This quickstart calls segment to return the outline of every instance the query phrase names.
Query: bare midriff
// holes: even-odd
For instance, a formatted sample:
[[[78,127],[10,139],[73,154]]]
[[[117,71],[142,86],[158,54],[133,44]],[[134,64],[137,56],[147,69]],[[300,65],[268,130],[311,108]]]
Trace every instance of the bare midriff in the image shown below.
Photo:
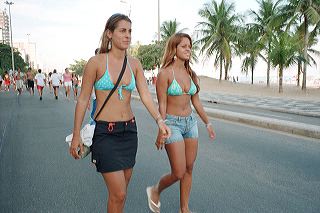
[[[101,120],[111,122],[123,121],[127,121],[133,118],[133,112],[132,112],[130,103],[131,97],[131,93],[125,90],[122,91],[123,95],[123,99],[121,101],[119,98],[118,94],[118,90],[115,90],[109,100],[104,107],[99,116],[96,120]],[[97,106],[95,114],[96,115],[98,111],[99,111],[110,91],[96,90]]]
[[[192,111],[190,101],[192,96],[188,95],[183,94],[185,95],[175,96],[167,96],[167,106],[166,113],[171,115],[182,116],[188,116],[190,115]]]

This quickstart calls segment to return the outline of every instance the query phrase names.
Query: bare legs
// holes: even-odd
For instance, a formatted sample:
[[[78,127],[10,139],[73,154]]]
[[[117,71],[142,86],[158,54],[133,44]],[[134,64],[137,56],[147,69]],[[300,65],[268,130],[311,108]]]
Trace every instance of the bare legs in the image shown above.
[[[75,87],[73,89],[74,96],[74,100],[77,100],[78,93],[78,89],[79,88]]]
[[[102,173],[105,182],[108,189],[108,194],[107,213],[122,213],[124,208],[126,197],[127,189],[132,173],[132,169],[125,169],[127,170],[123,170],[114,172],[106,173]]]
[[[179,180],[180,180],[180,209],[182,213],[186,213],[190,212],[188,204],[189,204],[189,200],[192,182],[192,175],[193,165],[195,161],[197,153],[198,145],[197,139],[193,139],[189,138],[182,141],[166,145],[166,149],[170,163],[171,167],[171,173],[163,176],[160,180],[158,184],[154,186],[152,190],[151,199],[157,204],[160,199],[160,194],[163,190],[167,188]]]
[[[53,86],[53,88],[55,99],[58,99],[58,91],[59,87],[57,86]]]
[[[70,94],[71,86],[65,86],[65,91],[66,97],[69,101],[70,99]]]
[[[188,206],[192,183],[192,173],[193,167],[197,154],[198,147],[198,143],[196,139],[185,139],[185,143],[186,167],[186,171],[183,177],[180,181],[180,205],[181,211],[182,213],[190,211]]]

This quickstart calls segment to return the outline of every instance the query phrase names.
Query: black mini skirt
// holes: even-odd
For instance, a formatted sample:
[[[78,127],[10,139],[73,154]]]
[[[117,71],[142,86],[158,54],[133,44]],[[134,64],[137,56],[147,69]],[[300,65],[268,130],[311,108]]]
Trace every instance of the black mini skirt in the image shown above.
[[[96,124],[93,138],[93,142],[91,146],[92,156],[92,161],[96,166],[98,172],[102,173],[118,171],[126,169],[133,168],[135,164],[138,144],[137,129],[135,118],[128,121],[115,122],[97,121]]]

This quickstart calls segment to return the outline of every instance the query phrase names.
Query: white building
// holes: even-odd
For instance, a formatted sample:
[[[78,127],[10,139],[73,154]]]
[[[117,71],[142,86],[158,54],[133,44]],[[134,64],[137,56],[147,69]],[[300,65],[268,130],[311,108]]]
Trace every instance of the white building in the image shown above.
[[[36,43],[34,42],[14,42],[13,44],[14,48],[17,48],[19,52],[20,52],[22,57],[28,65],[34,69],[39,69],[39,66],[37,62],[36,53]]]
[[[5,44],[10,45],[9,26],[9,18],[6,12],[6,10],[2,11],[0,9],[0,43],[4,43]]]

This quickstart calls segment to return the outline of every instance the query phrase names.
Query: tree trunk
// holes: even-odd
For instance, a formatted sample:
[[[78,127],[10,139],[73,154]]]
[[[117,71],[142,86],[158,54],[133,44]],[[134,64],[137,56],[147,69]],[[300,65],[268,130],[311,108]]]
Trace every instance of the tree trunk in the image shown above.
[[[297,87],[300,87],[300,81],[301,67],[301,61],[298,62],[298,67],[297,80]]]
[[[224,66],[225,70],[225,80],[228,80],[228,70],[229,64],[227,61],[225,64],[225,68]]]
[[[221,55],[220,57],[220,75],[219,82],[221,82],[222,78],[222,64],[223,60]]]
[[[254,67],[255,66],[251,65],[251,76],[252,74],[251,79],[251,83],[253,86],[254,76],[253,78],[254,71]]]
[[[270,87],[270,56],[269,58],[270,54],[271,46],[271,42],[268,42],[268,54],[267,58],[268,56],[267,61],[267,87]]]
[[[304,57],[305,61],[303,63],[303,72],[302,89],[304,91],[306,91],[306,80],[307,74],[306,76],[307,71],[308,55],[307,56],[308,41],[309,37],[308,24],[308,19],[307,15],[304,15],[304,32],[305,30],[304,37]]]
[[[281,64],[279,67],[279,93],[282,93],[283,91],[283,84],[282,86],[283,80],[283,67]]]

